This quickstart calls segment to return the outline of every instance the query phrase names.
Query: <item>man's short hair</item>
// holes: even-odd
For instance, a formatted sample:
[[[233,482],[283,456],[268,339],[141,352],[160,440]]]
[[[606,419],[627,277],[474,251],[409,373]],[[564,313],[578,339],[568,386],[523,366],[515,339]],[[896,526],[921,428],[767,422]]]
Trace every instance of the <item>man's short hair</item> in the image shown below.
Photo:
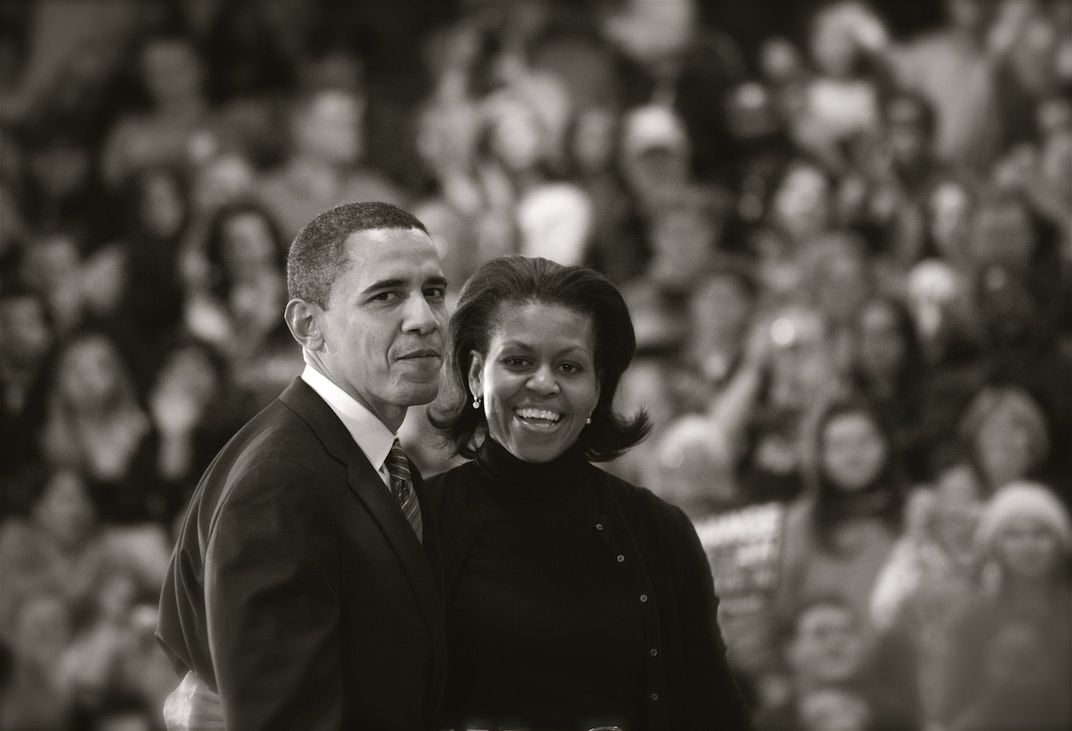
[[[379,229],[415,229],[428,233],[423,223],[410,213],[390,204],[382,202],[360,202],[341,205],[319,214],[301,229],[289,247],[287,262],[287,276],[288,296],[323,307],[327,306],[331,288],[338,274],[348,263],[348,253],[343,243],[355,232]]]

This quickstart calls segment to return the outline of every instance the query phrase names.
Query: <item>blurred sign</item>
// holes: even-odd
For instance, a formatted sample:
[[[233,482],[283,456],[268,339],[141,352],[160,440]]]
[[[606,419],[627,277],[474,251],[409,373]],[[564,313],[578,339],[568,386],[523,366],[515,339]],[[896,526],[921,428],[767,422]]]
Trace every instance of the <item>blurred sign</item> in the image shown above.
[[[709,562],[720,602],[718,619],[732,662],[743,670],[762,668],[776,659],[771,655],[775,650],[771,629],[771,607],[777,580],[786,507],[780,503],[768,503],[716,515],[698,522],[695,527]]]

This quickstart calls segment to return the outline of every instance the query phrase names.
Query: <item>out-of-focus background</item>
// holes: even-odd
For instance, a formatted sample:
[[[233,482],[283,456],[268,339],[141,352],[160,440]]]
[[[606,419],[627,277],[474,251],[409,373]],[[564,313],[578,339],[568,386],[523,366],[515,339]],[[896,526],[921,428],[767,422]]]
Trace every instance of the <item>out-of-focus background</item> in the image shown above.
[[[763,728],[1066,728],[1070,718],[1070,497],[1072,493],[1072,3],[1018,0],[875,3],[682,0],[382,0],[336,3],[319,0],[0,0],[0,516],[0,729],[160,729],[162,699],[178,681],[153,641],[156,599],[176,524],[203,468],[225,439],[300,372],[300,354],[283,325],[285,249],[298,228],[320,210],[349,200],[382,199],[410,207],[433,232],[454,292],[486,258],[516,252],[595,266],[623,288],[635,318],[641,352],[621,385],[622,408],[647,407],[657,425],[651,439],[608,468],[685,508],[707,548],[723,603],[719,617],[733,666]],[[449,465],[417,410],[405,424],[406,445],[428,475]]]

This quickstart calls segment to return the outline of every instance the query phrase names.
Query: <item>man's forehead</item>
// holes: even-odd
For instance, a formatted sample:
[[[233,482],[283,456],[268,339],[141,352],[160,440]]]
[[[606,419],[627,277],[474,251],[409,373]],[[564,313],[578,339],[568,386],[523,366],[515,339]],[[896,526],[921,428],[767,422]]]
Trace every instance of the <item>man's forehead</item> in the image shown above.
[[[346,238],[345,247],[352,263],[364,270],[376,270],[385,268],[408,269],[425,274],[429,273],[441,275],[438,253],[430,237],[424,232],[418,229],[381,228],[353,232]]]

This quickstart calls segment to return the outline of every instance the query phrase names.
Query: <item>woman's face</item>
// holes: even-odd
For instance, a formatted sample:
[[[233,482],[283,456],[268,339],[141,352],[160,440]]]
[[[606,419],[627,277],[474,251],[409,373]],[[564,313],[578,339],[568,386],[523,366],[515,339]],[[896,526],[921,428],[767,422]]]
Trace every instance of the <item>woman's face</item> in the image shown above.
[[[119,375],[122,367],[118,356],[113,347],[105,338],[94,335],[82,339],[72,344],[63,357],[60,376],[60,385],[63,397],[70,403],[85,408],[97,408],[110,402],[118,393],[120,385]]]
[[[502,306],[485,355],[473,351],[469,375],[470,390],[482,398],[490,436],[523,461],[538,463],[553,460],[574,445],[598,401],[601,386],[595,368],[595,337],[591,317],[559,305],[529,303],[524,306]]]
[[[265,271],[275,268],[275,248],[269,225],[261,215],[251,212],[244,212],[231,217],[223,224],[221,253],[224,265],[236,281],[250,281]]]
[[[615,150],[616,138],[615,130],[616,116],[608,109],[597,107],[591,107],[578,112],[572,147],[572,152],[576,163],[581,170],[589,172],[596,172],[606,169],[612,162]]]
[[[834,416],[824,425],[822,437],[822,464],[825,474],[839,487],[848,492],[862,490],[871,484],[880,473],[887,458],[887,446],[883,437],[870,416],[861,412],[846,412]]]
[[[976,449],[982,467],[987,476],[991,488],[997,488],[1013,480],[1026,476],[1034,466],[1031,431],[1017,416],[999,410],[984,421],[976,435]]]
[[[1008,521],[1000,532],[997,542],[997,551],[1005,567],[1014,574],[1023,578],[1038,579],[1048,576],[1056,567],[1060,558],[1057,538],[1046,524],[1030,516],[1017,516]]]
[[[860,362],[865,371],[871,374],[883,376],[890,376],[896,373],[904,363],[907,348],[903,334],[900,329],[897,314],[891,307],[881,302],[874,302],[866,307],[860,317],[859,344],[859,352]]]
[[[949,180],[939,185],[930,197],[930,228],[931,234],[943,255],[951,258],[955,261],[966,253],[962,250],[968,232],[970,213],[970,201],[967,193],[961,185]]]
[[[543,143],[541,130],[536,116],[520,105],[505,107],[493,123],[491,145],[496,156],[511,171],[526,171],[531,169],[539,162]]]
[[[34,508],[34,517],[37,523],[52,536],[63,548],[68,549],[79,545],[92,529],[95,518],[94,508],[81,478],[75,473],[68,471],[58,471],[51,476],[40,499]]]

